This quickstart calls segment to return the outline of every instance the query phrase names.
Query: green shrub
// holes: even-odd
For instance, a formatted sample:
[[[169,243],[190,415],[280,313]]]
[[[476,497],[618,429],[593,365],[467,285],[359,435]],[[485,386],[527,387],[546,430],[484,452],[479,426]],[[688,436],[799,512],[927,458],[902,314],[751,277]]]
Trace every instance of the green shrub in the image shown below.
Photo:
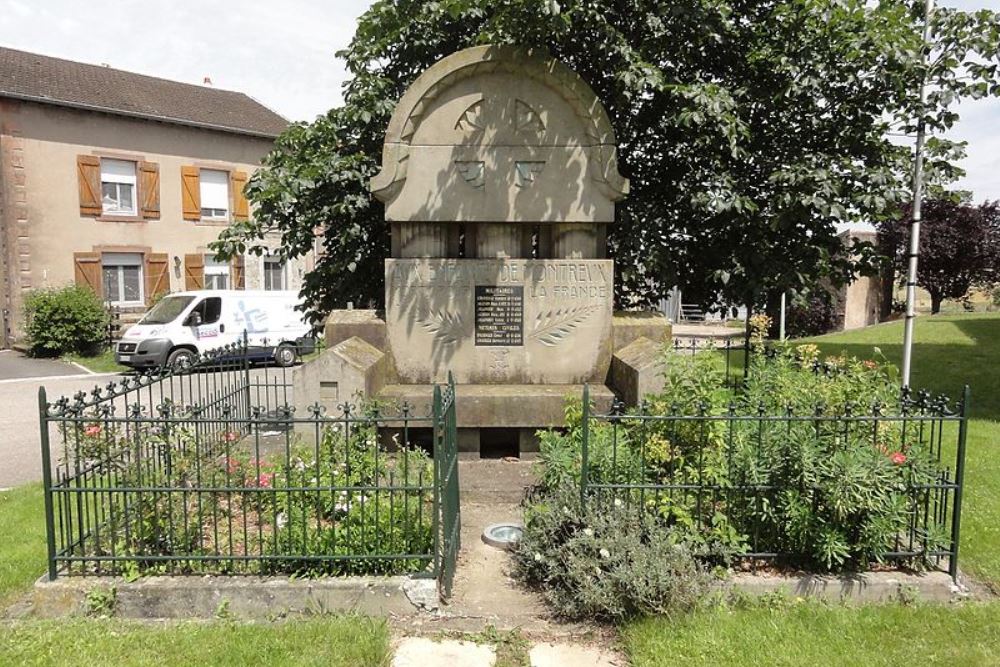
[[[40,356],[55,356],[68,353],[91,354],[99,348],[107,335],[108,315],[103,303],[92,290],[76,286],[68,286],[57,289],[37,290],[30,293],[25,301],[26,324],[25,329],[33,354]]]
[[[562,486],[527,508],[523,538],[514,558],[514,574],[527,584],[541,589],[544,597],[559,615],[572,619],[622,620],[640,615],[666,615],[691,610],[710,592],[711,578],[696,560],[682,533],[666,526],[654,516],[618,499],[594,500],[586,513],[581,512],[578,490],[572,486]]]
[[[895,548],[898,540],[913,528],[914,543],[908,546],[918,554],[903,564],[917,568],[930,563],[923,555],[948,546],[948,536],[931,520],[924,529],[918,510],[935,502],[925,489],[939,481],[942,468],[925,432],[914,421],[896,420],[835,419],[844,415],[896,414],[901,397],[893,367],[839,356],[822,359],[813,345],[764,350],[758,347],[744,385],[737,390],[720,390],[719,353],[708,351],[694,355],[668,353],[664,391],[646,399],[646,414],[667,418],[647,419],[592,420],[589,425],[588,480],[593,484],[640,486],[619,491],[618,500],[651,516],[705,563],[729,564],[733,555],[750,550],[785,554],[783,564],[820,571],[863,570]],[[579,401],[568,402],[566,433],[544,432],[541,439],[539,504],[544,505],[551,490],[567,485],[580,488],[582,436]],[[587,495],[611,492],[592,488]],[[806,419],[783,419],[787,414]]]

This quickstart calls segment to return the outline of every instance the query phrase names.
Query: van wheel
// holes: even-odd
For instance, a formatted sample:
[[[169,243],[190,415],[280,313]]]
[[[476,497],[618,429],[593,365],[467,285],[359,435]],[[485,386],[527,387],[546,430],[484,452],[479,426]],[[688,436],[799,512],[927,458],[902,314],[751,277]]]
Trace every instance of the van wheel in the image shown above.
[[[290,367],[296,362],[297,354],[295,346],[289,343],[281,343],[276,350],[274,356],[276,364],[281,367]]]
[[[184,348],[178,348],[171,352],[167,359],[167,365],[173,368],[185,369],[191,366],[195,361],[196,357],[195,353],[188,349]]]

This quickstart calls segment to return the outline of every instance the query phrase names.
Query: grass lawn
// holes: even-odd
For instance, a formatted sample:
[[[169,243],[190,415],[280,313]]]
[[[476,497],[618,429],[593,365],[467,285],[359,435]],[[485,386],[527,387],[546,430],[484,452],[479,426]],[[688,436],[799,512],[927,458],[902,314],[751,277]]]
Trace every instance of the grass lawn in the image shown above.
[[[74,362],[83,366],[93,372],[98,373],[116,373],[130,371],[131,369],[116,363],[113,351],[109,349],[93,356],[85,356],[77,354],[67,354],[63,356],[63,360]]]
[[[0,610],[13,598],[27,589],[46,569],[46,556],[43,497],[41,484],[31,484],[0,493]]]
[[[151,624],[102,619],[16,622],[0,626],[0,665],[71,667],[113,665],[117,667],[156,665],[162,667],[200,665],[243,667],[253,665],[355,667],[379,667],[389,665],[389,630],[381,620],[348,617],[325,617],[268,624],[258,624],[227,622]]]
[[[657,618],[634,623],[623,631],[623,645],[634,667],[714,666],[723,664],[727,667],[825,665],[870,667],[906,665],[939,665],[984,666],[1000,664],[1000,604],[965,604],[958,606],[913,606],[891,605],[854,608],[803,603],[780,609],[757,608],[734,610],[719,609],[672,620]]]

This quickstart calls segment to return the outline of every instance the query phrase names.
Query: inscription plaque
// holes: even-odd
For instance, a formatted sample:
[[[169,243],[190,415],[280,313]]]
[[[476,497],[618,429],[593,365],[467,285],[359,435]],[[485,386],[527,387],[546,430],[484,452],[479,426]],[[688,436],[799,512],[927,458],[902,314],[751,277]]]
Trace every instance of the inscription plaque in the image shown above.
[[[523,324],[524,302],[524,286],[475,285],[475,346],[522,346],[524,334]]]

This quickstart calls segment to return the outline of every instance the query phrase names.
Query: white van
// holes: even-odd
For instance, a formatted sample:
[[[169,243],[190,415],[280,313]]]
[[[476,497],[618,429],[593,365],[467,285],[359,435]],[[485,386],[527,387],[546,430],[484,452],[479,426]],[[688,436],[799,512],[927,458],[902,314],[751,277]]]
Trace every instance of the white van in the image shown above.
[[[175,293],[163,297],[138,323],[127,330],[116,346],[115,355],[117,363],[135,368],[159,367],[165,364],[182,365],[192,363],[199,354],[242,340],[245,332],[251,359],[272,360],[281,366],[291,366],[298,356],[313,351],[316,342],[311,336],[311,326],[304,321],[304,313],[295,309],[299,302],[297,292],[286,291],[200,290]]]

